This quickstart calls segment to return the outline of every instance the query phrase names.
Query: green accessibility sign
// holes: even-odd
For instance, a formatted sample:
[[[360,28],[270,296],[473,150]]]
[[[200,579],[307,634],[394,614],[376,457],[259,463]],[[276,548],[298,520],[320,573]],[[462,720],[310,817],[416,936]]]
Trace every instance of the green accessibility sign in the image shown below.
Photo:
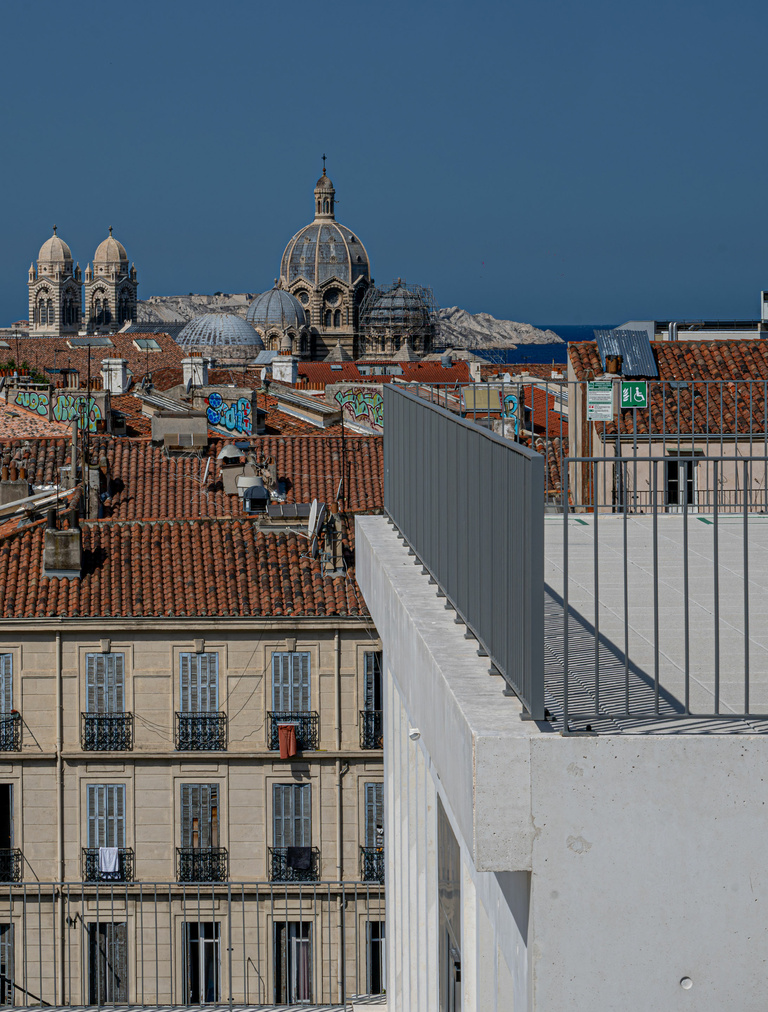
[[[633,408],[647,408],[648,404],[648,386],[646,381],[621,381],[621,405],[622,409]]]

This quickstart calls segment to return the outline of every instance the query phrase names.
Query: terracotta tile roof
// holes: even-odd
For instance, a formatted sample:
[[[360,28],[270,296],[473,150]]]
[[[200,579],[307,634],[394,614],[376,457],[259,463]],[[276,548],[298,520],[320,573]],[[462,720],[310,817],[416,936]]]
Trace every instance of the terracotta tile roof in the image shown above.
[[[46,369],[72,368],[78,370],[84,387],[88,371],[89,349],[91,377],[99,380],[102,359],[109,357],[125,358],[136,382],[147,372],[147,365],[152,372],[163,366],[179,366],[186,353],[169,335],[161,333],[143,334],[136,333],[108,335],[113,346],[105,348],[69,347],[66,337],[56,338],[26,338],[19,341],[19,357],[32,368],[43,374]],[[156,340],[161,347],[161,352],[148,352],[135,348],[134,341],[145,337]],[[50,377],[54,383],[57,377],[53,373]]]
[[[107,512],[114,519],[244,516],[240,497],[224,494],[221,481],[221,464],[215,458],[227,440],[212,439],[205,457],[199,458],[193,456],[167,457],[163,449],[145,440],[93,437],[90,444],[94,456],[106,455],[114,489]],[[288,502],[309,502],[314,498],[328,502],[335,498],[341,476],[342,462],[342,439],[335,436],[315,435],[311,436],[266,436],[253,440],[251,445],[257,454],[273,457],[277,465],[278,478],[286,481],[286,497]],[[348,507],[349,512],[380,510],[383,506],[383,452],[381,436],[348,436],[345,441],[350,493]],[[57,469],[68,462],[70,447],[67,439],[13,439],[6,444],[14,460],[25,463],[29,479],[36,484],[51,484],[56,481]],[[207,461],[211,461],[205,485],[201,483]]]
[[[14,404],[7,404],[4,400],[0,400],[0,441],[4,442],[12,439],[24,437],[46,437],[67,436],[69,432],[69,426],[63,423],[51,421]]]
[[[679,433],[721,435],[765,433],[768,402],[768,342],[759,340],[713,340],[709,341],[650,342],[660,372],[658,381],[649,381],[650,410],[637,410],[637,431],[639,435]],[[602,372],[596,342],[569,343],[569,352],[576,378],[582,380]],[[634,424],[631,411],[620,412],[620,432],[625,435],[633,434]],[[619,426],[614,422],[605,424],[605,435],[615,435]]]
[[[357,365],[374,365],[375,363],[357,363],[349,362],[332,364],[323,362],[301,362],[298,366],[299,383],[296,389],[301,389],[303,384],[310,388],[322,389],[328,384],[343,382],[386,383],[396,379],[406,382],[419,382],[431,384],[452,384],[469,382],[469,365],[463,361],[454,363],[450,368],[443,368],[439,362],[430,361],[410,362],[393,362],[389,361],[385,364],[400,366],[402,373],[396,377],[388,375],[368,375],[361,372]]]
[[[538,379],[552,379],[553,371],[565,379],[567,374],[567,365],[562,362],[553,364],[531,363],[517,363],[499,364],[495,363],[481,364],[481,379],[484,381],[497,376],[502,376],[508,372],[511,376],[524,378],[525,374]]]
[[[100,522],[82,523],[83,576],[73,580],[44,577],[42,567],[45,522],[41,522],[7,536],[0,544],[0,617],[7,619],[67,617],[112,617],[287,616],[368,616],[351,568],[345,577],[323,577],[319,561],[306,556],[307,540],[294,534],[264,534],[249,520],[168,520],[126,523]]]
[[[562,494],[562,467],[564,459],[568,456],[568,438],[552,438],[548,439],[538,436],[534,438],[533,448],[545,457],[545,493],[552,497],[558,493]],[[527,445],[531,445],[529,440]]]

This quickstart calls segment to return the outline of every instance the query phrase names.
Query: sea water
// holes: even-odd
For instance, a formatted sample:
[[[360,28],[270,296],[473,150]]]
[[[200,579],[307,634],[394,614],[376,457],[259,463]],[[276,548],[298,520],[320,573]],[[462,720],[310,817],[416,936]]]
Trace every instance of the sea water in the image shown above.
[[[502,348],[472,349],[473,353],[492,362],[506,364],[536,363],[561,365],[566,363],[566,344],[533,344],[521,345],[516,348]],[[565,325],[538,324],[532,324],[540,330],[550,330],[562,338],[564,342],[594,340],[594,329],[613,329],[617,324]]]

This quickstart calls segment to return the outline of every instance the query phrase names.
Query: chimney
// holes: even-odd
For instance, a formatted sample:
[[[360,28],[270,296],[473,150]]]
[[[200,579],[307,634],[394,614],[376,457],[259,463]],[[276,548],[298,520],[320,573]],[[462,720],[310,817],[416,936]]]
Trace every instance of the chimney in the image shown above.
[[[116,395],[120,395],[126,393],[129,387],[128,372],[128,365],[126,360],[121,358],[107,358],[102,361],[102,367],[101,371],[103,382],[103,388],[111,394]]]
[[[281,355],[275,357],[272,362],[272,377],[274,381],[292,386],[296,384],[298,377],[298,359],[292,355]]]
[[[5,457],[0,474],[0,505],[5,505],[28,497],[31,493],[30,485],[26,477],[26,471],[23,465],[19,473],[15,464],[9,464],[9,458]]]
[[[606,373],[613,375],[620,375],[622,368],[622,356],[618,355],[606,354],[605,359]]]
[[[75,579],[81,577],[82,559],[82,538],[79,523],[79,512],[75,507],[70,514],[70,527],[66,530],[58,530],[55,526],[55,511],[49,511],[47,525],[44,535],[43,576],[70,579]]]
[[[183,378],[183,382],[185,387],[191,382],[191,388],[208,386],[208,372],[209,360],[201,356],[191,356],[182,360]]]

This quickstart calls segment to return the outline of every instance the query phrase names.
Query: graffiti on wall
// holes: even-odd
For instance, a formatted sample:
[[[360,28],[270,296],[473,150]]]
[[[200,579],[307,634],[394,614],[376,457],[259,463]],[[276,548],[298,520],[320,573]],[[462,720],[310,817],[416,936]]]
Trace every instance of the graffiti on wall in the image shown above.
[[[94,398],[86,395],[70,394],[58,394],[54,397],[53,408],[53,417],[56,421],[67,422],[77,418],[79,428],[83,430],[87,427],[90,432],[96,432],[97,424],[103,417],[101,408]]]
[[[504,409],[503,414],[505,418],[510,419],[513,423],[513,430],[514,438],[517,439],[519,435],[519,424],[520,404],[518,395],[513,393],[505,393],[503,400]]]
[[[16,405],[38,414],[47,418],[49,413],[49,396],[47,392],[31,390],[18,390],[15,401]]]
[[[365,389],[349,389],[337,391],[335,397],[343,412],[350,416],[354,421],[366,424],[372,429],[379,432],[383,431],[383,399],[381,391],[367,388]]]
[[[252,410],[250,398],[242,397],[230,404],[225,401],[219,393],[214,391],[206,398],[207,418],[210,425],[225,428],[231,432],[252,435]]]

